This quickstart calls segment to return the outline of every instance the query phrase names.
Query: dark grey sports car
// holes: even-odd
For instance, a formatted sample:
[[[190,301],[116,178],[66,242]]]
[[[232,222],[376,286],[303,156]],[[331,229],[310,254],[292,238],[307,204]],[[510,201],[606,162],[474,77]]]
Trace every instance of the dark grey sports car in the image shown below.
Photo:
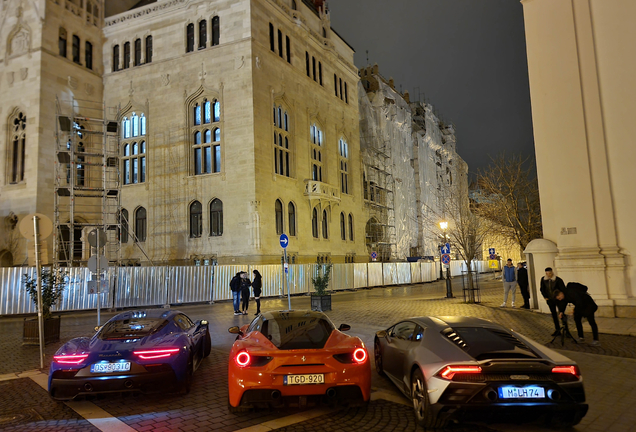
[[[468,420],[514,422],[535,420],[542,417],[551,424],[559,426],[572,426],[580,422],[588,410],[580,371],[575,362],[518,333],[486,320],[468,317],[420,317],[407,319],[376,333],[374,347],[376,369],[379,374],[388,376],[401,391],[412,400],[417,421],[428,429],[442,428],[450,421]]]

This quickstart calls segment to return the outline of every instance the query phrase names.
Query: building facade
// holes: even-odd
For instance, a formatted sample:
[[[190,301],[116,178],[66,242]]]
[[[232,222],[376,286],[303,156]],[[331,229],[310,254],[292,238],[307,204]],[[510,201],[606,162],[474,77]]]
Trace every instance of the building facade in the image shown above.
[[[548,262],[566,282],[575,281],[585,284],[600,307],[599,313],[610,316],[636,316],[636,299],[634,288],[636,273],[632,258],[636,245],[636,228],[633,223],[636,202],[635,191],[636,175],[632,166],[636,156],[632,142],[636,132],[636,123],[632,120],[636,112],[636,60],[633,55],[636,44],[633,21],[636,17],[636,4],[629,0],[577,0],[571,1],[523,0],[536,155],[544,237],[555,245],[552,249],[543,243],[538,248],[527,248],[538,252],[552,254]],[[537,280],[542,275],[543,268],[535,270]]]

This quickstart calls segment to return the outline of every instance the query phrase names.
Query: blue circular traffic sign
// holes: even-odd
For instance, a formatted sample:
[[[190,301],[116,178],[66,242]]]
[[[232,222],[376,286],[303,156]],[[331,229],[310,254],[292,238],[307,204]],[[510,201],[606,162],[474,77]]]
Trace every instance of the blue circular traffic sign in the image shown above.
[[[496,255],[494,254],[490,254],[489,257],[490,260],[494,260],[496,259]]]
[[[451,258],[449,254],[443,254],[441,258],[443,264],[447,265],[450,264],[451,260]]]
[[[281,234],[280,239],[280,244],[282,248],[286,248],[287,247],[289,243],[289,239],[287,235],[285,234]]]

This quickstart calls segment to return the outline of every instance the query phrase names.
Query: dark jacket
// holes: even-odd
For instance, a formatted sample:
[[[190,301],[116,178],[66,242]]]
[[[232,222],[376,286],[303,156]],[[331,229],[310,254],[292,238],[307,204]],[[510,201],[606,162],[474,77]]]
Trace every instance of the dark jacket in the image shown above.
[[[528,285],[528,276],[527,269],[523,267],[522,267],[517,270],[517,280],[520,287],[527,287]]]
[[[549,279],[542,277],[540,284],[540,291],[544,298],[547,298],[550,302],[550,300],[554,301],[553,290],[557,289],[565,293],[565,285],[562,279],[557,276],[555,281],[550,288]]]
[[[260,273],[256,273],[252,282],[252,286],[254,294],[254,297],[260,297],[262,289],[262,277]]]
[[[245,293],[246,290],[247,292],[248,296],[249,294],[249,289],[251,285],[251,282],[246,278],[241,278],[240,281],[240,289]]]
[[[232,279],[230,283],[230,287],[232,292],[236,292],[240,291],[241,287],[241,280],[240,273],[237,273]]]
[[[560,312],[565,312],[568,303],[574,304],[574,314],[586,317],[593,315],[596,311],[598,307],[592,298],[587,292],[587,287],[581,284],[574,282],[569,282],[563,291],[565,297],[564,301],[556,303]]]

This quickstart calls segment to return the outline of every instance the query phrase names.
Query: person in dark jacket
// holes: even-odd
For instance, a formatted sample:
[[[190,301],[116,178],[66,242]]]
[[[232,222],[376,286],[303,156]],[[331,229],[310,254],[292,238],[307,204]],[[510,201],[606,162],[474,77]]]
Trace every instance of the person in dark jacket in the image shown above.
[[[231,279],[230,286],[232,292],[234,312],[234,315],[241,315],[240,308],[240,304],[241,282],[241,272],[237,272],[235,276]]]
[[[247,272],[241,272],[241,293],[242,299],[241,312],[244,316],[248,314],[249,301],[250,295],[250,289],[251,283],[248,277]]]
[[[527,270],[522,263],[518,263],[517,270],[517,282],[520,288],[521,293],[524,301],[524,303],[520,308],[530,309],[530,302],[529,304],[530,295],[528,289],[528,275]]]
[[[560,328],[559,317],[557,311],[557,304],[559,301],[554,298],[554,290],[565,291],[565,285],[562,279],[554,275],[553,271],[551,267],[547,267],[545,270],[545,275],[540,282],[540,291],[549,306],[555,327],[555,331],[551,336],[557,336],[560,332]]]
[[[257,306],[257,310],[255,315],[260,315],[260,298],[262,287],[262,276],[258,270],[253,270],[254,277],[252,282],[252,286],[255,300]]]
[[[555,299],[559,301],[558,305],[559,309],[559,316],[562,318],[568,303],[574,304],[573,318],[575,322],[580,343],[585,342],[582,324],[582,318],[586,317],[593,333],[593,341],[589,344],[595,346],[599,345],[598,334],[598,328],[594,318],[594,314],[598,309],[598,307],[592,298],[587,292],[587,287],[577,282],[569,282],[563,291],[557,290],[554,291]]]

